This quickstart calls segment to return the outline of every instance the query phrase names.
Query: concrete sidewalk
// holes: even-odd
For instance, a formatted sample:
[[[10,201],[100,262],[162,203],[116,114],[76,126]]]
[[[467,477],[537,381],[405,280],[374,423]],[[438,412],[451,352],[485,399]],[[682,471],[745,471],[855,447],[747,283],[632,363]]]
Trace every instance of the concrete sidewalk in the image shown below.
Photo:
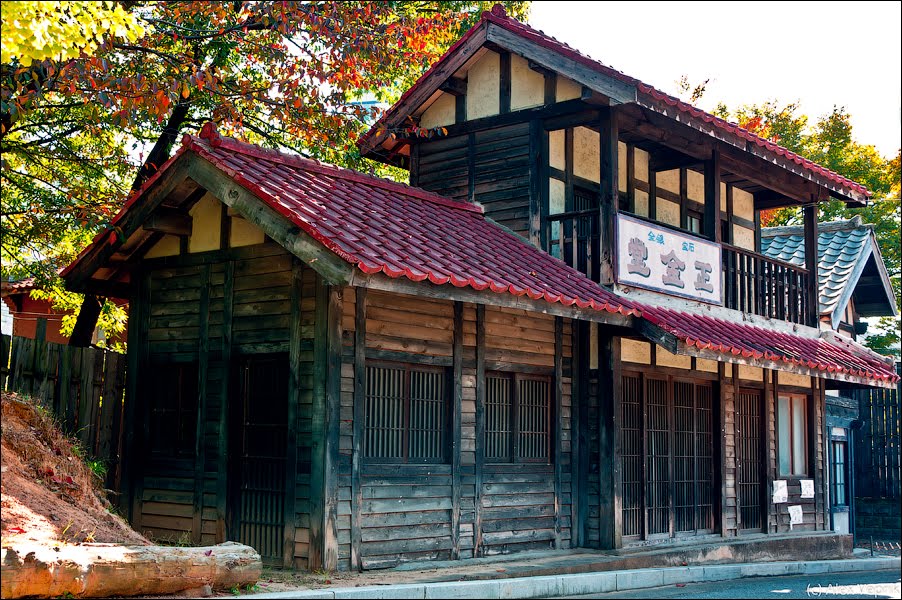
[[[488,599],[569,596],[651,588],[670,585],[733,580],[748,577],[794,575],[810,575],[900,568],[900,557],[862,557],[865,552],[856,552],[857,558],[834,560],[808,561],[791,561],[655,568],[470,581],[450,581],[351,587],[342,587],[253,594],[253,598],[366,599],[378,599],[483,598]]]

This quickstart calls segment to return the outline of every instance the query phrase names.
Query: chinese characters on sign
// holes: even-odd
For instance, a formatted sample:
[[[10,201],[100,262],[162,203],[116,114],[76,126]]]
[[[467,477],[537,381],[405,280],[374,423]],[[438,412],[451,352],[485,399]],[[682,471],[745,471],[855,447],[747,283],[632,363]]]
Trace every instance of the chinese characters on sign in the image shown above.
[[[618,214],[617,218],[618,260],[618,281],[623,284],[640,287],[721,305],[721,249],[719,245],[687,234],[683,234],[636,218]]]

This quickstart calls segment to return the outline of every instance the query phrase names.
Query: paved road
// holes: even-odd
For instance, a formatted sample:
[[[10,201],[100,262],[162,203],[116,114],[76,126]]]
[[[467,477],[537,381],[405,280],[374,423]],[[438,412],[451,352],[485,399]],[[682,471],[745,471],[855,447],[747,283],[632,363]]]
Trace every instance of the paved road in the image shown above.
[[[749,578],[711,583],[687,584],[683,587],[670,586],[633,591],[577,596],[572,598],[599,599],[628,598],[633,599],[687,599],[691,598],[722,599],[746,598],[751,599],[787,599],[838,598],[847,599],[902,598],[902,588],[900,584],[900,569],[893,570],[815,575]]]

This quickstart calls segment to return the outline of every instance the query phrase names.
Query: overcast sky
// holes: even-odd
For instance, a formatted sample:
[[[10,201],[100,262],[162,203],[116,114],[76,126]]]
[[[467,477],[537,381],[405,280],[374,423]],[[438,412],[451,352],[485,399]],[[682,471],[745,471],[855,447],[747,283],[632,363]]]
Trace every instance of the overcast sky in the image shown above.
[[[532,3],[530,24],[600,61],[673,95],[682,74],[695,84],[711,78],[699,107],[710,111],[720,101],[731,107],[775,99],[784,104],[800,100],[802,111],[814,119],[829,113],[834,105],[844,106],[852,117],[854,137],[860,142],[874,145],[887,157],[899,151],[902,117],[902,2],[554,2],[538,0]]]

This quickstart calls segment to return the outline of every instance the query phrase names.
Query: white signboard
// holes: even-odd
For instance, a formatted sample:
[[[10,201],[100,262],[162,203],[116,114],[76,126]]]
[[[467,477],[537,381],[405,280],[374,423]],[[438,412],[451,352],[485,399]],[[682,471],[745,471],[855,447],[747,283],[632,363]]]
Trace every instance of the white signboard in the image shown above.
[[[617,279],[620,284],[640,287],[676,296],[689,298],[715,304],[722,304],[721,279],[722,266],[720,245],[688,234],[684,234],[655,224],[622,214],[617,214]]]
[[[786,480],[773,480],[773,503],[784,503],[788,501],[788,489]]]
[[[790,528],[794,525],[798,525],[803,523],[803,510],[801,505],[792,505],[788,507],[790,519]]]
[[[815,495],[814,490],[814,480],[805,479],[800,480],[801,488],[801,498],[814,498]]]

